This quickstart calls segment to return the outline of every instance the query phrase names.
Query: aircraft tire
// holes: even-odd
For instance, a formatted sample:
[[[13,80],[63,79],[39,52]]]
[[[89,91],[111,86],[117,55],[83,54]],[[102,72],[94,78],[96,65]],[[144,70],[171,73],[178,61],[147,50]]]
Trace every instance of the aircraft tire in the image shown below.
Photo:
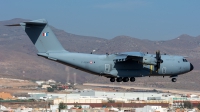
[[[115,82],[115,78],[110,78],[110,82]]]
[[[134,82],[135,80],[134,76],[133,78],[132,76],[130,79],[131,82]]]
[[[124,77],[123,80],[123,82],[128,82],[129,80],[129,78],[128,77]]]
[[[118,79],[117,77],[117,82],[121,82],[122,80],[122,78],[120,76]]]
[[[178,80],[176,78],[172,78],[172,82],[176,82]]]

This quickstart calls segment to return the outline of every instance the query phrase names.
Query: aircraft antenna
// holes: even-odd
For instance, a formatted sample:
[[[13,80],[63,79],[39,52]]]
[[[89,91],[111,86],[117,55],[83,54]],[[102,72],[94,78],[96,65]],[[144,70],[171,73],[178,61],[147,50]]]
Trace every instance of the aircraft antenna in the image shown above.
[[[93,54],[96,50],[95,49],[90,53]]]

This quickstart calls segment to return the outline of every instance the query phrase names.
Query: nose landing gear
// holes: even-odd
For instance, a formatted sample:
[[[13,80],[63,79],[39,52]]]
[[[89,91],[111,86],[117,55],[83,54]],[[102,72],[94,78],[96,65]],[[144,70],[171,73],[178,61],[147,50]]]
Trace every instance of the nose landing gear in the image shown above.
[[[130,79],[131,82],[134,82],[135,80],[134,76],[133,78],[132,76]]]
[[[178,80],[176,78],[172,78],[172,82],[176,82]]]

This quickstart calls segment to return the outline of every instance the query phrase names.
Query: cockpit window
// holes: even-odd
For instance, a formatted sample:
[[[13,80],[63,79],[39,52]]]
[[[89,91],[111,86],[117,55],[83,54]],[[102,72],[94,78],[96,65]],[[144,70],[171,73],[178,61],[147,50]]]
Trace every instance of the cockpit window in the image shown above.
[[[187,62],[187,60],[185,59],[183,59],[183,62]]]

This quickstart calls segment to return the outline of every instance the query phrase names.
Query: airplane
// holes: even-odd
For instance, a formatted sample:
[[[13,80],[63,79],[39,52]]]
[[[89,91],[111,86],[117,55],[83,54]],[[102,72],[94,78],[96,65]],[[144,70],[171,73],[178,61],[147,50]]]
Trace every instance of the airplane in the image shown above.
[[[102,76],[109,78],[111,82],[129,82],[127,81],[135,82],[135,77],[156,76],[164,76],[162,77],[169,76],[172,82],[176,82],[177,81],[176,77],[185,73],[192,71],[194,67],[190,62],[188,62],[184,56],[169,55],[165,54],[161,55],[160,51],[156,51],[156,54],[152,54],[140,52],[127,52],[111,54],[105,53],[107,54],[99,55],[91,53],[85,54],[87,53],[82,53],[70,52],[64,49],[51,29],[46,19],[40,19],[24,22],[17,24],[5,25],[8,26],[22,26],[28,36],[38,51],[37,55],[56,62],[90,73],[95,75]]]

